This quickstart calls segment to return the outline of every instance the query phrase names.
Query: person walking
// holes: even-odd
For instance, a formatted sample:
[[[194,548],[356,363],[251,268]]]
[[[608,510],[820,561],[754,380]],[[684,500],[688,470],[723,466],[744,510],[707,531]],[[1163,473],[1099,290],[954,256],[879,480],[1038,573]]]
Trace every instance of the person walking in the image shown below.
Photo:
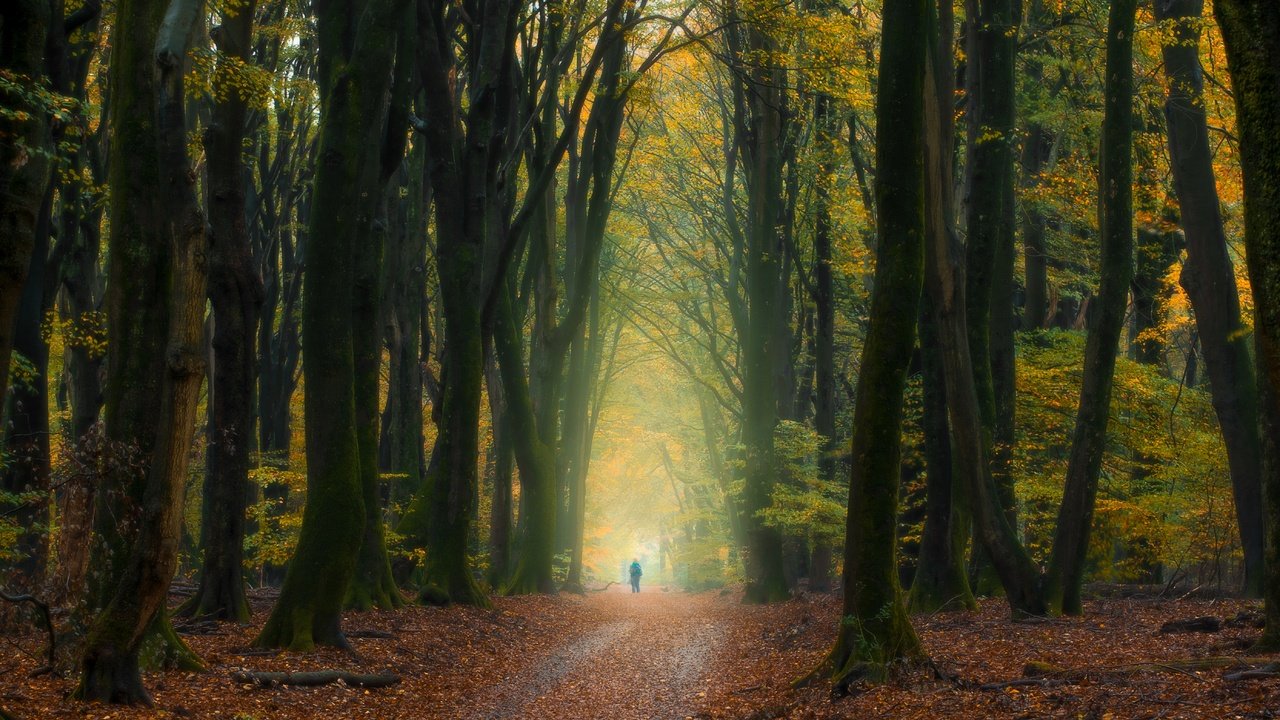
[[[642,574],[642,569],[638,559],[633,559],[629,569],[629,573],[631,588],[633,593],[637,593],[640,592],[639,585]]]

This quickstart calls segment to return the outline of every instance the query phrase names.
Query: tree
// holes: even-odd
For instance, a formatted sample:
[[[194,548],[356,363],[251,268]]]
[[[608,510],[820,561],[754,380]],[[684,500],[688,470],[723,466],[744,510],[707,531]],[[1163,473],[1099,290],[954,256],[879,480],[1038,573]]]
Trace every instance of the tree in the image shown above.
[[[422,600],[435,603],[489,604],[472,575],[467,553],[477,485],[478,430],[483,368],[482,331],[482,267],[489,223],[498,205],[498,164],[503,155],[504,104],[509,100],[516,7],[508,0],[465,5],[469,20],[463,37],[467,52],[467,83],[454,82],[458,68],[453,36],[461,20],[456,9],[443,1],[431,0],[419,6],[419,68],[426,100],[425,136],[436,217],[436,255],[445,338],[439,434],[433,452],[440,460],[429,464],[422,492],[416,497],[400,527],[401,533],[425,541],[427,552],[425,570],[427,581],[419,593]]]
[[[925,231],[924,112],[926,49],[927,6],[923,0],[888,4],[884,10],[877,101],[876,159],[877,257],[868,336],[863,352],[855,402],[851,474],[846,529],[843,616],[830,658],[838,687],[866,677],[882,678],[891,662],[918,659],[924,654],[907,616],[897,574],[897,520],[903,402],[907,366],[915,343],[917,309],[922,286]]]
[[[1265,581],[1263,587],[1266,627],[1260,646],[1274,648],[1280,645],[1280,534],[1280,452],[1274,435],[1280,427],[1280,316],[1280,157],[1275,144],[1280,135],[1280,118],[1273,112],[1280,100],[1280,6],[1261,0],[1216,0],[1213,9],[1224,40],[1235,99],[1245,196],[1245,240],[1249,276],[1255,302],[1255,340],[1259,371],[1260,401],[1260,433],[1263,441],[1262,490],[1266,536],[1264,552]]]
[[[160,298],[167,302],[166,322],[156,328],[165,330],[159,406],[136,533],[120,575],[111,588],[110,601],[93,620],[81,659],[81,678],[74,694],[79,698],[123,703],[150,702],[141,682],[138,659],[142,644],[157,620],[164,625],[164,605],[177,564],[185,482],[204,366],[203,324],[206,292],[205,259],[207,248],[204,217],[196,194],[194,176],[187,153],[183,61],[202,4],[197,0],[172,0],[153,36],[145,32],[117,38],[117,50],[131,48],[138,63],[150,54],[154,63],[154,136],[147,139],[154,150],[142,156],[157,163],[147,174],[161,182],[155,187],[168,214],[150,229],[167,248],[166,252],[141,253],[153,265],[129,267],[129,272],[162,273],[167,281],[160,289]],[[113,234],[114,248],[119,252],[137,251],[132,237]],[[142,16],[150,9],[144,4],[137,9]],[[128,339],[115,336],[113,346]],[[136,45],[146,42],[151,54]]]
[[[968,341],[984,431],[988,438],[992,471],[1001,506],[1015,528],[1017,506],[1007,459],[1013,431],[1013,394],[1012,281],[1014,173],[1013,156],[1017,33],[1021,12],[1021,0],[967,0],[969,34],[967,50],[971,59],[966,71],[966,94],[971,104],[968,113],[968,160],[966,166],[966,289]],[[980,554],[975,558],[978,574],[976,591],[992,590],[987,571],[989,561]]]
[[[1171,168],[1188,255],[1179,280],[1191,301],[1218,422],[1226,446],[1242,548],[1245,556],[1245,589],[1249,594],[1260,594],[1263,580],[1263,506],[1260,480],[1261,448],[1257,427],[1258,407],[1257,383],[1221,213],[1204,104],[1204,78],[1199,57],[1200,20],[1203,14],[1203,0],[1156,0],[1156,18],[1173,24],[1173,37],[1161,47],[1169,90],[1165,108]]]
[[[930,3],[930,27],[924,86],[926,200],[926,275],[920,319],[920,350],[923,379],[922,429],[924,434],[927,473],[926,516],[916,574],[910,589],[910,605],[913,612],[928,612],[947,607],[973,608],[974,601],[963,562],[968,538],[967,516],[962,511],[964,489],[960,482],[964,472],[955,472],[950,425],[947,418],[948,394],[945,353],[955,351],[954,344],[943,343],[942,333],[959,331],[963,316],[944,317],[943,304],[952,302],[942,281],[944,266],[959,244],[954,225],[954,121],[950,103],[955,89],[953,62],[954,17],[950,2]]]
[[[776,389],[780,338],[775,336],[782,256],[786,251],[781,247],[783,150],[788,130],[784,124],[785,70],[770,59],[779,49],[761,17],[746,25],[741,38],[736,28],[728,31],[731,56],[741,67],[734,67],[734,141],[741,152],[748,194],[744,237],[745,323],[742,329],[742,434],[744,477],[742,496],[742,514],[746,544],[744,561],[747,577],[746,602],[765,603],[790,597],[783,568],[782,541],[779,531],[761,521],[760,512],[769,505],[779,465],[774,446],[774,433],[778,420]],[[725,211],[736,212],[728,203]],[[740,18],[730,17],[730,25]]]
[[[1084,375],[1063,496],[1046,581],[1046,594],[1050,609],[1069,614],[1082,613],[1081,596],[1087,551],[1110,414],[1110,400],[1118,345],[1128,303],[1128,292],[1133,273],[1132,163],[1133,35],[1137,0],[1112,0],[1107,26],[1105,84],[1106,109],[1103,126],[1099,182],[1099,221],[1103,248],[1099,296],[1095,303],[1085,351]]]
[[[214,103],[211,122],[204,136],[207,153],[210,214],[208,293],[213,312],[213,360],[208,404],[212,437],[207,453],[207,473],[203,491],[201,542],[203,551],[199,588],[182,610],[189,615],[247,622],[251,613],[243,587],[244,541],[249,490],[250,449],[253,438],[253,388],[256,338],[263,295],[262,282],[254,267],[246,219],[244,174],[242,145],[249,99],[236,85],[239,68],[248,60],[255,8],[254,0],[224,11],[223,22],[211,34],[219,50],[219,66],[214,79]]]
[[[395,0],[381,0],[363,5],[340,1],[318,7],[319,75],[322,91],[320,134],[310,228],[309,263],[303,299],[303,345],[306,388],[308,497],[301,533],[278,600],[255,643],[261,646],[309,649],[317,643],[346,647],[339,614],[355,571],[365,526],[365,493],[362,485],[361,440],[357,430],[356,365],[352,309],[362,246],[356,241],[368,230],[361,226],[367,196],[376,193],[382,139],[399,28],[403,26],[407,3]]]

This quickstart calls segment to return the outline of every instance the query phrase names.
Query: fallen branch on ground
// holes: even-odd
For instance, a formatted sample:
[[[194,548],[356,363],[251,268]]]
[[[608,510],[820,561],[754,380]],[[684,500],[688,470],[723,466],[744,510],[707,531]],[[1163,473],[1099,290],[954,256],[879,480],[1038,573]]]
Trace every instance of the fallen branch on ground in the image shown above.
[[[1046,663],[1030,662],[1024,670],[1024,678],[980,685],[979,689],[986,691],[996,691],[1011,687],[1039,686],[1046,687],[1077,683],[1087,678],[1115,677],[1140,673],[1176,673],[1198,678],[1193,671],[1215,669],[1239,668],[1238,672],[1227,673],[1224,677],[1227,681],[1280,677],[1280,664],[1268,658],[1259,658],[1222,656],[1102,667],[1066,669],[1058,668]]]
[[[360,629],[347,632],[345,637],[360,639],[388,639],[396,637],[394,633],[387,631],[372,629]]]
[[[340,682],[354,687],[375,688],[388,687],[399,683],[401,679],[398,675],[386,674],[365,674],[334,670],[298,672],[232,671],[231,678],[238,683],[251,684],[266,688],[278,686],[302,686],[306,687],[317,686]]]

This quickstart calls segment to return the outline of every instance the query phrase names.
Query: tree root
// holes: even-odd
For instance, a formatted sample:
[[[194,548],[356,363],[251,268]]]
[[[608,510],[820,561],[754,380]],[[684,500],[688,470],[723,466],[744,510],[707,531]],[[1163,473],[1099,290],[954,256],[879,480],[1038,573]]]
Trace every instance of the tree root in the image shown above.
[[[230,676],[236,683],[249,684],[264,688],[280,686],[294,686],[311,687],[340,682],[350,686],[368,688],[383,688],[398,684],[401,680],[400,676],[391,674],[364,674],[334,670],[324,670],[292,673],[282,672],[233,671]]]

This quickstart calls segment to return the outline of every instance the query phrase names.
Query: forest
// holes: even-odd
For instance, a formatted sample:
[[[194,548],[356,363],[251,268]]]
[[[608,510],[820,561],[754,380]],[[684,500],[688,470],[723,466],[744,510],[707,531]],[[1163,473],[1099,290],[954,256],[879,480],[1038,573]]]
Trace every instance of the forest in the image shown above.
[[[1280,711],[1280,4],[1274,0],[6,0],[0,8],[0,718],[99,718],[1270,718]]]

